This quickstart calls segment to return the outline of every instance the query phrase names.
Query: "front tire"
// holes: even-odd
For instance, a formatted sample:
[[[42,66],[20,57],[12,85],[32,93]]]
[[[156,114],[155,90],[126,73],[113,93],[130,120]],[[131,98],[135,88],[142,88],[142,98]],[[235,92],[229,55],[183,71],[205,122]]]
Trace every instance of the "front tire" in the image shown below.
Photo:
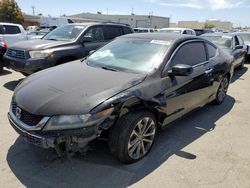
[[[140,160],[146,156],[150,151],[155,139],[157,131],[157,126],[156,121],[154,115],[146,111],[139,111],[135,112],[132,112],[122,117],[118,121],[112,129],[110,133],[109,142],[110,149],[113,155],[114,155],[122,162],[126,164],[130,164]]]
[[[226,76],[222,78],[221,82],[216,94],[216,99],[212,102],[217,105],[223,104],[222,103],[224,100],[227,94],[228,89],[229,85],[229,78],[230,77]]]

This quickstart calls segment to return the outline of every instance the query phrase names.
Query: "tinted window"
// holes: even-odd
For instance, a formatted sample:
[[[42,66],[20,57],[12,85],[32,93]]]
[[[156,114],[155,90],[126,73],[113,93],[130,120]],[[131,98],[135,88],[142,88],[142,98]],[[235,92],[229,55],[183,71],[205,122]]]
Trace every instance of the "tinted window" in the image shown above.
[[[19,27],[15,26],[6,25],[4,26],[5,30],[5,34],[18,34],[22,32],[20,30]]]
[[[239,41],[239,45],[243,45],[244,43],[243,39],[239,36],[237,36],[237,37]]]
[[[122,31],[120,27],[116,27],[109,26],[105,27],[105,39],[107,40],[111,40],[121,35],[122,35]]]
[[[0,25],[0,34],[4,34],[3,26]]]
[[[183,34],[188,34],[187,30],[185,30],[184,29]]]
[[[178,64],[185,64],[190,65],[192,66],[206,61],[206,53],[204,45],[202,42],[193,42],[184,45],[180,48],[174,57],[172,62],[172,66]]]
[[[131,33],[131,29],[127,27],[123,27],[123,30],[124,34],[130,34]]]
[[[207,43],[207,47],[208,51],[209,59],[215,57],[217,49],[213,46],[211,44]]]
[[[93,42],[100,42],[104,41],[104,36],[103,27],[99,26],[100,27],[96,26],[98,27],[93,27],[87,30],[87,31],[84,36],[89,36],[93,38]]]

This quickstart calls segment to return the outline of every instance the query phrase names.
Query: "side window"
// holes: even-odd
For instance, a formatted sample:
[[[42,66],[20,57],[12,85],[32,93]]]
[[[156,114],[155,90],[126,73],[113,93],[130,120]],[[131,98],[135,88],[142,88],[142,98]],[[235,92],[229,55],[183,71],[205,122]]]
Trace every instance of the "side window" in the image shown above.
[[[93,38],[93,42],[103,42],[104,40],[104,36],[103,27],[99,26],[95,26],[97,27],[92,27],[88,29],[84,36],[88,37],[92,37]]]
[[[217,48],[216,48],[210,44],[208,43],[206,43],[208,52],[209,59],[210,59],[216,56]]]
[[[188,34],[186,29],[185,31],[184,29],[183,34]]]
[[[239,43],[239,45],[244,45],[244,43],[243,39],[239,36],[237,36]]]
[[[111,40],[117,37],[122,35],[122,31],[121,27],[110,26],[106,26],[105,28],[104,26],[105,32],[105,39],[107,40]]]
[[[123,27],[123,33],[126,34],[130,34],[132,32],[130,28],[126,27]]]
[[[235,35],[235,46],[239,45],[239,41],[237,37]]]
[[[206,54],[205,47],[203,42],[189,42],[191,43],[184,44],[177,52],[174,57],[172,61],[171,66],[173,66],[177,64],[185,64],[193,66],[195,65],[206,61]]]
[[[6,25],[4,26],[5,30],[5,34],[17,34],[21,33],[21,29],[20,31],[19,27],[15,26]]]

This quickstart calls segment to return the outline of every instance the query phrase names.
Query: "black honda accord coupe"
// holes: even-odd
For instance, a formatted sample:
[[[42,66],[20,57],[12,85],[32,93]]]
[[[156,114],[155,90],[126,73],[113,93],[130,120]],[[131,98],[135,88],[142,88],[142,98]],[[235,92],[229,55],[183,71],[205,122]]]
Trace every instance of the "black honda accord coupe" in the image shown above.
[[[145,157],[149,152],[157,136],[157,132],[185,114],[209,103],[221,104],[226,96],[231,77],[233,73],[232,57],[205,39],[193,36],[153,33],[155,34],[132,34],[120,37],[91,54],[88,58],[42,71],[27,78],[16,87],[8,115],[10,123],[16,131],[30,143],[45,148],[54,148],[60,156],[69,152],[80,152],[87,146],[89,142],[101,137],[108,139],[111,152],[123,163],[133,163]]]

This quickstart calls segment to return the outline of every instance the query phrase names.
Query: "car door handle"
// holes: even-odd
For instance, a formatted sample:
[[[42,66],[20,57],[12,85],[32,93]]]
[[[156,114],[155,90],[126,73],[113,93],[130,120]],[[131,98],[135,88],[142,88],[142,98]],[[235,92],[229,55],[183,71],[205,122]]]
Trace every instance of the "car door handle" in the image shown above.
[[[213,70],[213,68],[209,68],[204,72],[207,74],[211,73]]]

